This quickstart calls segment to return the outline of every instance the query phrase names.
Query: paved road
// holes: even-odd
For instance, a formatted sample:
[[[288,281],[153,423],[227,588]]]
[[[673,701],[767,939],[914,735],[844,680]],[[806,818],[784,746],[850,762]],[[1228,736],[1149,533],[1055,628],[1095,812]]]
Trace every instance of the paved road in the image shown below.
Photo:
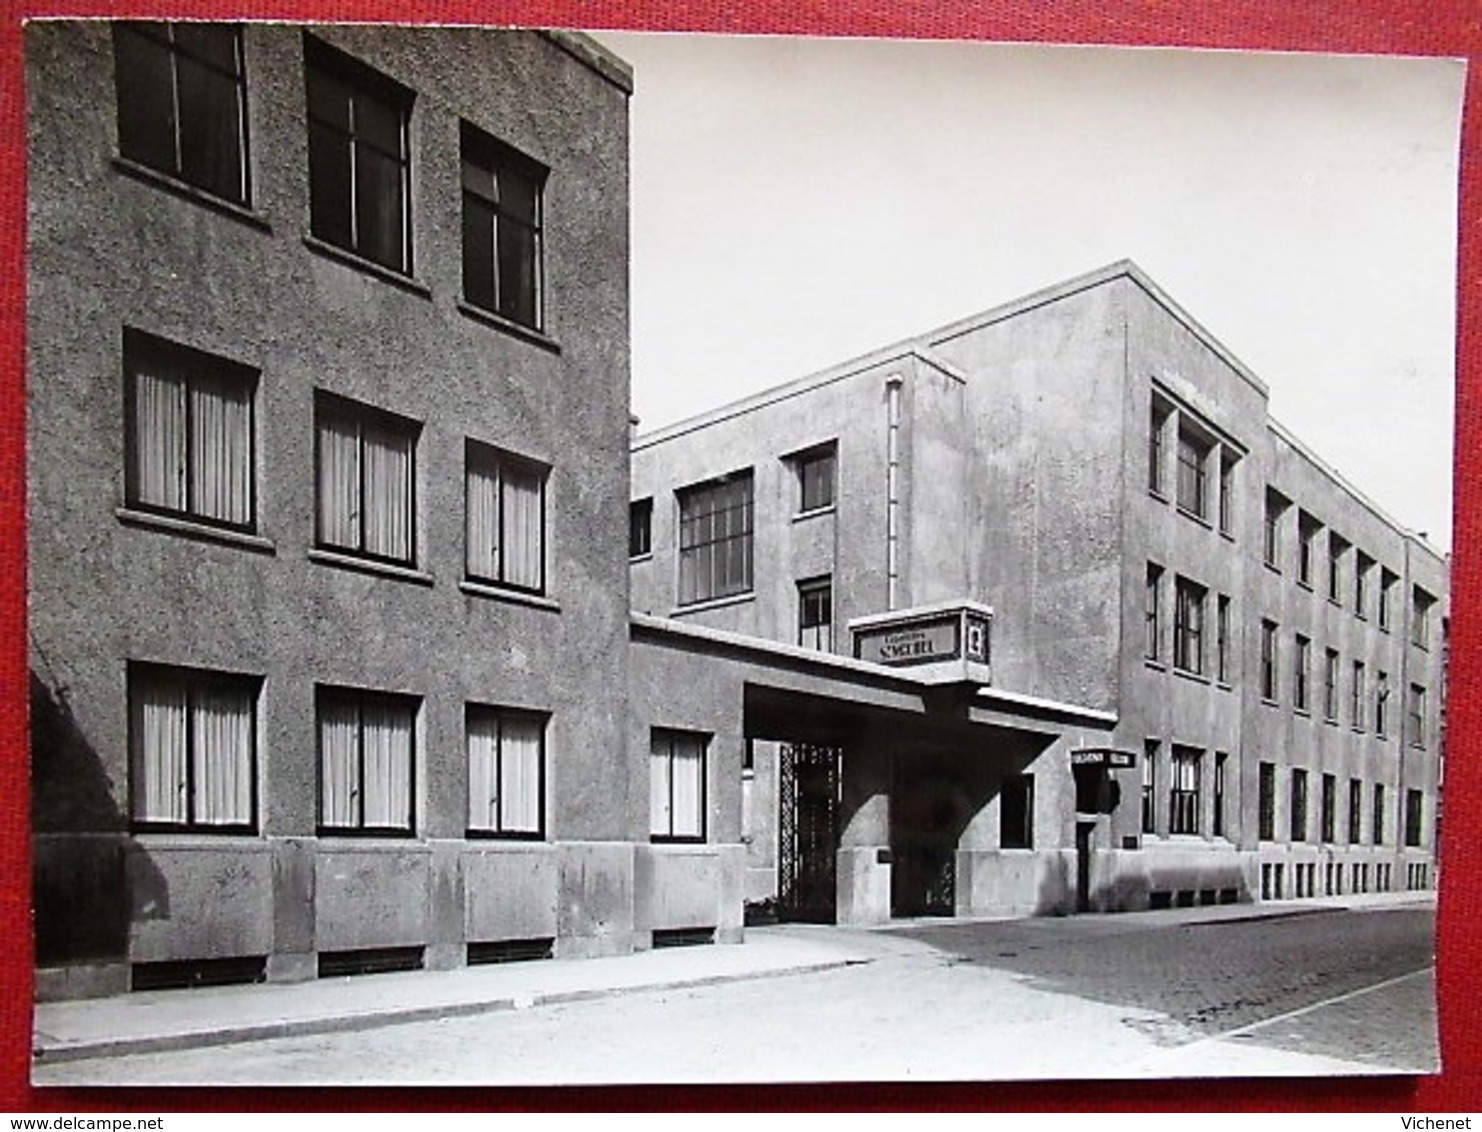
[[[87,1060],[41,1068],[37,1083],[560,1083],[736,1081],[955,1080],[1224,1074],[1239,1075],[1425,1071],[1436,1064],[1430,974],[1432,915],[1423,909],[1313,914],[1215,925],[1169,925],[1153,916],[1093,917],[1008,923],[925,925],[867,935],[870,962],[833,970],[678,990],[641,992],[510,1012],[174,1053]]]

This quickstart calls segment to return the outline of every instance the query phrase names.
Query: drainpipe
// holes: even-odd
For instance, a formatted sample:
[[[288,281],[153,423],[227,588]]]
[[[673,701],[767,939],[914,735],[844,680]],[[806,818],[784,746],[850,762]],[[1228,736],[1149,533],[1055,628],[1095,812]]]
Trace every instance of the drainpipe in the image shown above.
[[[899,482],[899,444],[902,378],[900,374],[891,374],[886,379],[888,432],[887,437],[888,476],[887,489],[887,611],[897,609],[898,599]]]

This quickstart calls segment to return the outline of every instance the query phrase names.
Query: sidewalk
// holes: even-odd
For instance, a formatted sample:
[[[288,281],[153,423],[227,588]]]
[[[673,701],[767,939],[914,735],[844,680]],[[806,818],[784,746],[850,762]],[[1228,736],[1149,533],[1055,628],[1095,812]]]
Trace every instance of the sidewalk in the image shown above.
[[[37,1065],[126,1054],[162,1052],[247,1041],[338,1032],[590,999],[636,991],[679,988],[832,969],[904,952],[931,951],[925,944],[901,938],[890,931],[924,922],[900,921],[869,931],[810,924],[747,929],[745,944],[676,948],[601,959],[536,961],[464,968],[445,972],[416,972],[313,980],[309,982],[146,992],[112,998],[37,1004],[32,1048]],[[1196,907],[1083,918],[1098,934],[1315,914],[1330,911],[1432,904],[1433,893],[1391,893],[1250,904]]]

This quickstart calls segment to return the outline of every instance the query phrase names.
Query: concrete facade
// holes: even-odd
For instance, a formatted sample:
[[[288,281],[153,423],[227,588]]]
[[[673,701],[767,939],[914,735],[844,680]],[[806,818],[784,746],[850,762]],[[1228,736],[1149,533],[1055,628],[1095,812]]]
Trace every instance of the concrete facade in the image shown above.
[[[633,499],[652,514],[649,546],[631,562],[636,611],[781,641],[818,643],[816,627],[802,631],[804,583],[832,585],[832,652],[849,654],[851,621],[954,599],[992,607],[991,689],[1107,713],[1110,747],[1132,756],[1099,783],[1072,771],[1063,749],[997,767],[969,747],[936,752],[937,762],[912,768],[921,740],[902,735],[885,819],[899,847],[919,788],[938,803],[955,796],[969,816],[958,832],[952,909],[961,914],[1063,909],[1076,867],[1090,871],[1082,905],[1100,910],[1428,886],[1434,882],[1447,565],[1423,540],[1388,518],[1268,416],[1268,388],[1132,264],[1125,262],[634,440]],[[753,485],[751,584],[710,601],[680,601],[680,515],[694,485],[749,475]],[[776,762],[755,765],[748,798],[749,900],[764,901],[777,882]],[[1033,848],[998,849],[993,800],[1004,782],[1025,772],[1034,776]],[[834,489],[827,508],[801,508],[802,464],[816,451],[834,452]],[[1306,707],[1294,703],[1297,635],[1308,640]],[[1297,580],[1298,515],[1314,545],[1310,580]],[[1273,626],[1274,686],[1263,687],[1263,625]],[[1280,502],[1272,563],[1265,554],[1267,496]],[[1324,680],[1331,652],[1336,680],[1330,705]],[[1336,556],[1337,588],[1329,595],[1330,546]],[[1360,803],[1350,828],[1350,788]]]

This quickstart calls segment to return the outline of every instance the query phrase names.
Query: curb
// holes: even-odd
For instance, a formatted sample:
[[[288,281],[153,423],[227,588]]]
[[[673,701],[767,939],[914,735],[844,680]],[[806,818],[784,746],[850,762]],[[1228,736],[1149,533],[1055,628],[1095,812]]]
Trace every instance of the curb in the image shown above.
[[[131,1055],[172,1052],[275,1039],[357,1031],[367,1029],[594,1000],[630,993],[689,989],[733,982],[817,972],[872,962],[868,957],[849,957],[768,969],[624,986],[584,988],[526,995],[505,994],[498,997],[433,1005],[395,1007],[209,1029],[125,1037],[86,1039],[48,1044],[38,1032],[32,1052],[32,1064],[38,1066]]]

